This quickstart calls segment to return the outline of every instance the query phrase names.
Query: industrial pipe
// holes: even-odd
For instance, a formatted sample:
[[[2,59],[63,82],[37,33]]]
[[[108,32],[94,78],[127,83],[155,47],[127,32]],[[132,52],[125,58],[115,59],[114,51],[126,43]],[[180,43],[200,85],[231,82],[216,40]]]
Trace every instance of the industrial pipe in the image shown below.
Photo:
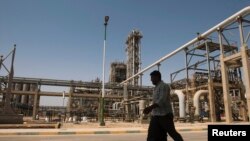
[[[208,90],[200,90],[196,92],[193,98],[193,103],[195,108],[196,106],[195,111],[195,116],[199,116],[200,115],[199,106],[199,98],[201,94],[208,93]]]
[[[199,35],[199,37],[195,38],[187,43],[183,45],[177,49],[161,58],[152,64],[142,70],[136,74],[130,77],[122,82],[120,83],[123,84],[127,82],[137,76],[141,74],[155,66],[179,52],[193,44],[201,39],[205,38],[214,32],[215,32],[224,28],[230,25],[234,22],[240,17],[243,17],[249,14],[250,14],[250,6],[249,6],[247,7],[246,7],[241,10],[223,21],[205,32],[204,33]]]
[[[172,94],[176,94],[178,96],[179,102],[179,117],[181,118],[185,118],[185,96],[181,90],[174,90]]]

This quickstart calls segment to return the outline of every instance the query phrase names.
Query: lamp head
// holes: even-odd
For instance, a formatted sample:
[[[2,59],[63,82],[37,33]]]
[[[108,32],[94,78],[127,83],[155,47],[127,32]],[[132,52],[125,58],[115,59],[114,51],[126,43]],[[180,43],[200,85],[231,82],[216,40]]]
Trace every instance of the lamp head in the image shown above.
[[[105,16],[105,21],[104,25],[107,25],[109,18],[109,16]]]

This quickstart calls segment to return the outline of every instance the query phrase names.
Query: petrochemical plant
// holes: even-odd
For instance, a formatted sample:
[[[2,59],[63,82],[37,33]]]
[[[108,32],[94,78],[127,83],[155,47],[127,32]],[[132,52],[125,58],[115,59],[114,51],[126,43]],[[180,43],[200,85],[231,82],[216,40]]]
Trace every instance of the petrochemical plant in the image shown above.
[[[250,52],[249,48],[250,28],[250,7],[246,7],[205,32],[201,34],[197,34],[197,37],[143,69],[142,67],[141,51],[143,48],[141,45],[142,33],[138,30],[133,30],[128,36],[126,42],[126,53],[127,59],[123,62],[112,62],[110,66],[109,82],[105,83],[104,112],[104,120],[137,121],[141,123],[148,121],[148,116],[143,115],[142,110],[151,103],[153,87],[149,86],[143,86],[142,78],[143,73],[154,67],[161,70],[161,63],[182,51],[185,55],[183,61],[186,66],[170,73],[170,81],[172,101],[173,108],[176,120],[182,122],[190,122],[194,120],[199,120],[200,115],[204,114],[208,121],[213,122],[218,122],[224,120],[229,123],[235,120],[242,121],[249,121],[250,97]],[[31,116],[35,121],[36,115],[54,118],[60,115],[60,120],[65,122],[74,117],[80,120],[80,117],[86,117],[92,121],[97,121],[100,113],[100,99],[102,92],[102,82],[98,79],[92,82],[35,78],[17,77],[13,77],[13,66],[15,55],[15,47],[7,57],[12,57],[11,68],[5,67],[5,58],[1,55],[0,62],[0,69],[8,69],[8,75],[3,77],[0,73],[0,124],[9,123],[23,123],[23,116]],[[39,106],[40,96],[50,96],[67,97],[68,99],[64,106]],[[69,91],[63,93],[59,92],[41,91],[41,86],[59,86],[68,87]],[[232,40],[230,34],[235,34]]]

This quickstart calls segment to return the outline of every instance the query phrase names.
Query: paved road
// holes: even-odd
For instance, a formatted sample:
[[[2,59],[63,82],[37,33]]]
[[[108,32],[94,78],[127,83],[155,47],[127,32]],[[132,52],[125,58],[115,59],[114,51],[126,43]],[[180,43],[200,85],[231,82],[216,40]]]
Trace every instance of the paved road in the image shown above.
[[[132,133],[128,134],[101,134],[93,135],[95,134],[85,135],[56,135],[50,136],[36,135],[27,135],[19,136],[21,135],[15,136],[0,136],[0,141],[145,141],[146,139],[147,134],[145,133]],[[207,141],[207,131],[187,131],[183,132],[180,132],[183,137],[185,141]],[[168,136],[168,141],[173,141],[170,136],[169,138]]]

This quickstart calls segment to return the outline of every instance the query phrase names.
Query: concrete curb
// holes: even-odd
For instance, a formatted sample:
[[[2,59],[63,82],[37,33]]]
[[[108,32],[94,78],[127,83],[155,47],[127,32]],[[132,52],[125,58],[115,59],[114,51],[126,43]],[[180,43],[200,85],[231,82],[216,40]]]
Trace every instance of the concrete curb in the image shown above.
[[[32,131],[17,130],[13,129],[14,130],[0,130],[0,136],[4,136],[3,135],[7,136],[28,135],[75,135],[94,134],[124,134],[143,133],[147,133],[147,129],[138,129],[132,130],[134,129],[129,130],[123,129],[116,130],[112,129],[103,129],[105,130],[99,129],[93,129],[89,130],[83,129],[76,129],[78,130],[72,129],[63,129],[65,130],[59,129],[55,129],[50,131],[46,131],[37,129],[37,130],[35,129]],[[179,132],[192,131],[207,131],[207,128],[205,127],[198,127],[194,128],[177,128],[175,129]]]
[[[0,129],[31,129],[29,128],[34,129],[43,129],[41,128],[50,129],[56,129],[60,127],[60,124],[58,123],[56,124],[0,124]]]
[[[132,128],[108,128],[104,127],[98,128],[67,128],[47,129],[21,129],[0,129],[0,136],[5,136],[30,135],[75,135],[94,134],[100,134],[98,135],[105,134],[124,134],[143,133],[147,133],[147,129],[146,127]],[[217,123],[195,124],[178,124],[178,123],[175,125],[176,129],[178,132],[195,131],[207,131],[208,129],[208,125],[221,125],[225,124],[230,125],[245,125],[243,124],[249,125],[249,122],[238,122],[227,124],[229,123],[222,122],[221,123]]]
[[[180,129],[175,129],[180,132],[187,131],[207,131],[208,128],[206,127],[203,127],[199,128],[194,128]]]

